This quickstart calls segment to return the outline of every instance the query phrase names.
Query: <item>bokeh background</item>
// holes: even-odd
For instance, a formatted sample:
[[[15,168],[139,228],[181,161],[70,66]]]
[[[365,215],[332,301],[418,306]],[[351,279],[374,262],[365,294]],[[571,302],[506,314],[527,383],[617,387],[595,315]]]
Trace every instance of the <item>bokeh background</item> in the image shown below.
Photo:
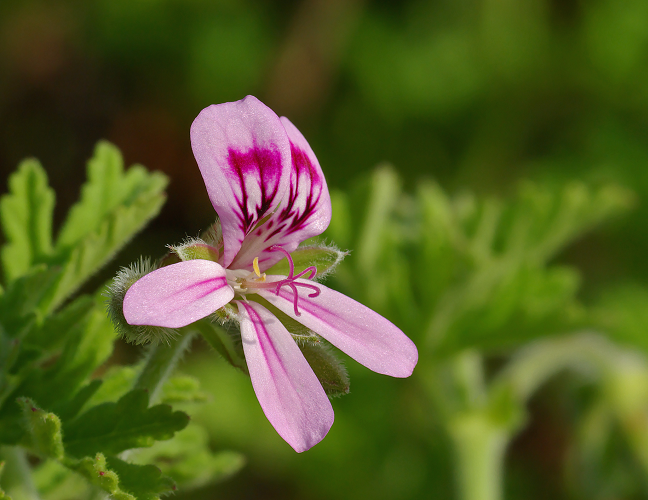
[[[164,246],[198,234],[215,218],[189,145],[189,125],[203,107],[253,94],[297,125],[315,150],[332,189],[348,192],[368,178],[378,163],[391,162],[408,190],[424,179],[434,179],[449,193],[469,191],[482,195],[510,196],[524,178],[555,186],[575,179],[596,184],[611,182],[633,189],[633,211],[579,240],[558,256],[556,262],[577,266],[583,276],[579,296],[585,301],[596,301],[604,289],[642,289],[648,282],[648,45],[648,3],[644,0],[333,0],[1,0],[0,7],[0,186],[5,193],[7,176],[25,156],[40,158],[58,196],[55,215],[60,219],[77,196],[96,141],[105,137],[122,149],[127,164],[140,163],[170,176],[169,199],[160,216],[95,280],[98,284],[141,254],[159,256]],[[297,456],[274,432],[258,406],[248,381],[202,345],[196,345],[184,369],[200,377],[212,402],[192,412],[207,427],[212,446],[244,451],[249,465],[230,481],[177,498],[453,498],[452,453],[447,438],[435,423],[434,408],[418,397],[418,381],[388,380],[348,361],[353,393],[333,402],[337,420],[329,436],[311,451]],[[530,422],[509,449],[506,491],[509,498],[581,498],[564,483],[564,463],[573,430],[574,399],[563,389],[570,379],[558,379],[533,398]],[[115,362],[134,360],[138,352],[120,345]],[[617,498],[646,498],[637,489]],[[639,340],[630,346],[644,351],[648,342]]]

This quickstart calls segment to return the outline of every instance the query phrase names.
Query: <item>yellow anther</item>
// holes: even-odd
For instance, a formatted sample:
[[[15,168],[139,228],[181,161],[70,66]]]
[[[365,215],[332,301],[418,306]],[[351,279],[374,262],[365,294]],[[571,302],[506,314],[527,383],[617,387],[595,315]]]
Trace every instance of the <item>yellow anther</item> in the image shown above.
[[[258,263],[258,257],[256,257],[253,262],[253,268],[256,275],[257,275],[260,279],[261,275]]]

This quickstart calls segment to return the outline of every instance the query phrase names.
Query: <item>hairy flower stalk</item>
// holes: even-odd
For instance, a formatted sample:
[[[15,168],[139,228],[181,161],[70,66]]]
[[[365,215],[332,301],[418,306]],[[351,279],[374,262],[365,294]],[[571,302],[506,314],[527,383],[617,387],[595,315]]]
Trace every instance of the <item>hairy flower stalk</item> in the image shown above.
[[[296,274],[292,256],[302,241],[322,233],[331,219],[330,198],[323,173],[309,144],[289,120],[278,116],[254,97],[249,96],[241,101],[211,106],[201,112],[191,126],[191,144],[211,201],[220,219],[205,241],[197,240],[172,249],[180,261],[162,267],[143,276],[129,287],[123,299],[123,317],[129,325],[144,325],[167,328],[180,328],[206,317],[230,304],[236,307],[243,348],[253,387],[264,413],[280,435],[298,452],[308,449],[324,438],[333,423],[333,410],[325,391],[287,328],[268,307],[315,332],[371,370],[396,377],[408,377],[419,359],[416,347],[395,325],[361,304],[315,281],[318,277],[317,267],[310,265]],[[288,275],[270,274],[272,268],[285,258],[289,267]]]

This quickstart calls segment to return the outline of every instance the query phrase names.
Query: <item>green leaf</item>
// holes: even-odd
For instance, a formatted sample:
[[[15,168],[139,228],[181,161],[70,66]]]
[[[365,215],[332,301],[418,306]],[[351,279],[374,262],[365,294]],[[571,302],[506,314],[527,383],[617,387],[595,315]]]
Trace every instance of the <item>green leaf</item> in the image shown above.
[[[154,216],[158,213],[166,198],[163,191],[167,184],[167,178],[159,173],[150,173],[140,166],[135,166],[124,172],[121,156],[115,147],[102,141],[97,147],[94,156],[88,163],[88,181],[82,189],[82,200],[72,208],[59,236],[51,263],[60,266],[56,279],[39,305],[39,309],[44,313],[51,313],[85,281],[100,268]]]
[[[37,489],[43,498],[54,500],[63,500],[68,498],[69,492],[73,491],[78,498],[91,498],[91,490],[95,488],[82,476],[58,461],[52,460],[44,460],[32,469],[32,475]]]
[[[137,378],[140,369],[132,366],[113,366],[104,374],[101,386],[92,396],[87,405],[93,406],[118,399],[132,388]],[[201,402],[206,400],[206,395],[200,389],[200,384],[198,380],[193,377],[186,375],[175,375],[170,377],[165,383],[162,390],[161,403],[168,404],[183,402]]]
[[[176,375],[169,378],[163,386],[161,402],[166,404],[194,402],[203,402],[207,400],[207,395],[200,390],[200,381],[194,377],[186,375]]]
[[[153,465],[139,465],[126,462],[116,457],[106,457],[108,467],[118,475],[120,489],[124,490],[139,500],[157,500],[161,494],[166,494],[171,493],[177,489],[174,480],[163,474],[159,468]]]
[[[48,186],[47,175],[37,160],[29,159],[22,162],[16,172],[9,177],[9,194],[3,196],[0,200],[0,218],[7,243],[2,250],[2,261],[5,279],[10,282],[27,273],[34,264],[45,262],[52,252],[52,215],[55,199],[53,190]]]
[[[55,282],[57,275],[56,269],[48,268],[44,265],[38,265],[27,270],[25,274],[11,282],[5,292],[0,298],[0,322],[6,334],[12,338],[21,338],[27,335],[31,328],[42,322],[43,316],[37,306],[46,294],[48,287]]]
[[[94,457],[84,457],[78,460],[67,457],[60,462],[66,467],[82,475],[93,485],[110,494],[114,500],[159,500],[160,495],[170,493],[176,490],[174,481],[161,473],[160,469],[152,465],[139,465],[126,462],[116,457],[108,456],[98,452]],[[51,478],[44,478],[45,480],[49,479],[50,487],[56,487]],[[65,481],[66,477],[60,477],[57,482]],[[54,471],[60,475],[61,471]]]
[[[95,231],[87,235],[74,247],[66,258],[56,285],[51,289],[47,298],[41,306],[44,311],[49,312],[56,308],[86,280],[95,272],[114,256],[116,252],[131,239],[133,235],[142,229],[148,220],[157,214],[165,200],[165,196],[161,192],[164,184],[158,183],[150,190],[140,193],[131,205],[120,205],[109,215]]]
[[[26,427],[31,445],[35,451],[43,456],[59,460],[63,458],[64,454],[61,431],[61,422],[58,416],[53,413],[45,411],[37,407],[35,402],[29,398],[19,398],[18,403],[21,408],[25,427]]]
[[[68,458],[63,462],[65,466],[77,472],[82,475],[95,486],[111,494],[113,499],[118,500],[137,500],[136,497],[124,491],[120,487],[119,475],[114,471],[109,469],[106,458],[103,453],[97,453],[93,458],[89,457],[85,457],[79,460],[70,459]]]
[[[133,366],[111,366],[102,378],[102,384],[89,400],[86,406],[87,408],[117,400],[132,388],[135,381],[140,370]]]
[[[101,306],[102,297],[95,297],[96,306],[86,321],[85,328],[79,329],[67,337],[62,352],[54,364],[43,368],[33,368],[16,384],[6,396],[9,402],[20,396],[28,396],[39,402],[42,407],[52,411],[58,405],[68,405],[70,400],[98,367],[106,360],[113,350],[114,334],[112,327]],[[6,404],[0,408],[0,427],[4,427],[0,435],[0,441],[8,443],[14,443],[21,438],[22,430],[19,424],[20,414],[17,404]]]
[[[142,166],[134,166],[125,173],[121,154],[115,146],[105,141],[101,141],[96,146],[93,157],[88,161],[87,170],[88,181],[82,186],[81,200],[72,207],[57,239],[56,246],[57,250],[73,247],[84,239],[90,234],[99,230],[105,219],[109,216],[120,206],[131,206],[141,198],[160,193],[165,188],[167,181],[165,177],[158,173],[149,174]]]
[[[66,449],[71,455],[79,457],[91,455],[100,451],[112,455],[128,449],[150,446],[157,440],[171,439],[174,433],[182,429],[187,425],[189,418],[184,412],[172,412],[171,407],[164,405],[158,405],[148,408],[149,394],[143,390],[134,390],[124,395],[117,403],[106,403],[92,408],[64,427],[64,442]]]
[[[63,400],[58,403],[53,405],[53,411],[64,421],[72,420],[81,410],[84,406],[102,385],[102,380],[93,380],[80,389],[73,397],[68,400]]]
[[[103,299],[100,294],[94,297],[95,307],[87,318],[84,327],[69,331],[61,354],[55,364],[44,370],[37,371],[29,376],[17,391],[17,395],[24,394],[32,395],[41,404],[48,408],[62,401],[67,401],[81,386],[94,371],[109,357],[113,350],[113,344],[115,336],[110,322],[106,316],[102,306]]]
[[[24,342],[38,347],[46,351],[54,349],[60,346],[67,338],[78,336],[80,331],[87,326],[93,308],[100,307],[92,297],[86,296],[82,296],[73,301],[64,308],[53,315],[46,317],[42,325],[30,331],[29,335],[25,337]]]
[[[135,460],[139,462],[153,463],[160,467],[163,473],[173,477],[183,490],[199,488],[211,483],[226,479],[240,470],[245,465],[245,458],[239,453],[228,451],[214,453],[210,450],[208,433],[199,425],[189,425],[186,429],[178,433],[173,440],[156,443],[153,447],[136,451]]]

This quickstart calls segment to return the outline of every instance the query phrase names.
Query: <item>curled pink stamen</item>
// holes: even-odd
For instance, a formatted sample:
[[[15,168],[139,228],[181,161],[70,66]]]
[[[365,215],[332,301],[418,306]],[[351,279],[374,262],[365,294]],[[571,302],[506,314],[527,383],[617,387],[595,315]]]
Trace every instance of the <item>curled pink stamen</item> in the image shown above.
[[[300,286],[314,291],[307,296],[312,298],[316,297],[320,294],[320,290],[317,286],[310,284],[296,282],[295,280],[304,276],[307,279],[311,279],[317,274],[317,268],[314,266],[310,266],[295,276],[294,273],[294,263],[291,256],[286,250],[279,246],[274,246],[269,249],[271,250],[280,251],[285,255],[289,263],[290,269],[288,277],[285,279],[271,284],[276,286],[275,293],[277,296],[283,286],[289,286],[293,293],[293,297],[294,311],[296,316],[300,316],[301,314],[298,309],[298,301],[299,297],[297,287]],[[309,275],[305,276],[307,272]]]

